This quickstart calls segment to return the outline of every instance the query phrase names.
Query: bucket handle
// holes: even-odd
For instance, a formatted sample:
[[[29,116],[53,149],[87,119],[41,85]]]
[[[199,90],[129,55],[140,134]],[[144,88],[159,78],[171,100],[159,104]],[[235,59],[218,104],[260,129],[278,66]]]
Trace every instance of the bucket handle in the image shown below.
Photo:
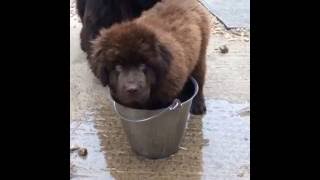
[[[174,99],[173,103],[169,106],[169,110],[171,111],[176,110],[176,109],[181,107],[181,103],[179,99]]]

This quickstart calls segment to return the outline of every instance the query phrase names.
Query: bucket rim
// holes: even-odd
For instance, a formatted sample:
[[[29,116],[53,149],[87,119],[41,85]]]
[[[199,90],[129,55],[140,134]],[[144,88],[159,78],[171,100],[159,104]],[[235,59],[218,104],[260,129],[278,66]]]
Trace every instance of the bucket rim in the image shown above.
[[[160,116],[164,113],[168,111],[170,111],[170,109],[169,109],[172,104],[164,108],[158,109],[156,110],[162,110],[156,114],[153,115],[149,117],[137,120],[135,120],[129,119],[125,117],[117,110],[116,105],[117,104],[121,105],[122,106],[121,104],[117,103],[112,99],[113,103],[113,107],[116,113],[122,120],[127,121],[132,123],[136,123],[143,122],[156,118]],[[193,100],[196,95],[197,95],[199,88],[197,81],[192,77],[189,78],[194,85],[196,87],[194,87],[195,89],[193,95],[187,100],[183,102],[181,102],[181,106],[182,106],[187,103],[188,103]],[[127,108],[129,108],[130,107],[123,106]],[[131,109],[133,109],[132,107]]]

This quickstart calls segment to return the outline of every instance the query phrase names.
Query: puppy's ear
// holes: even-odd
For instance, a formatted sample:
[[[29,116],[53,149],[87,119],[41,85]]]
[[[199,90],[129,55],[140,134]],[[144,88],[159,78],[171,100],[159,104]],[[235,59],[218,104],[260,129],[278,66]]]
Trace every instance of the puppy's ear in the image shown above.
[[[167,64],[168,66],[172,60],[173,57],[172,56],[171,52],[163,45],[159,43],[158,45],[160,53],[160,55],[163,61],[165,61]]]
[[[109,84],[109,75],[107,65],[107,63],[108,62],[104,61],[104,54],[102,50],[100,49],[95,49],[93,53],[92,54],[89,59],[90,67],[95,76],[100,80],[103,86],[105,86]]]
[[[173,58],[173,57],[170,51],[164,45],[160,43],[156,43],[156,47],[159,54],[159,59],[157,64],[157,68],[160,74],[166,74],[169,68],[169,66]]]

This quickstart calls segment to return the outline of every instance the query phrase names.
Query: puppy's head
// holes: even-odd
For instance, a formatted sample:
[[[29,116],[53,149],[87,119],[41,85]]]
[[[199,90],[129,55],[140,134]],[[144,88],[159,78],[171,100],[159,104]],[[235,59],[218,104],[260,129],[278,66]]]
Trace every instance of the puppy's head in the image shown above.
[[[133,23],[125,23],[123,24],[117,24],[106,30],[102,30],[97,38],[93,43],[93,53],[89,60],[92,69],[95,75],[99,78],[103,85],[109,85],[111,94],[114,99],[120,103],[127,106],[137,108],[145,108],[152,98],[152,94],[156,91],[159,84],[167,72],[172,58],[171,54],[165,46],[161,44],[154,33],[144,26]]]

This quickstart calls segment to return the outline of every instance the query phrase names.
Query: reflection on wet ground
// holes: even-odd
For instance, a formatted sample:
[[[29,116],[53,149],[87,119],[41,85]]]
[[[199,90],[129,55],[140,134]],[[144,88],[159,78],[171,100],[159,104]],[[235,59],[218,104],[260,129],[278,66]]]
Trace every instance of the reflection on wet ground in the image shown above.
[[[126,179],[130,180],[139,179],[223,179],[231,180],[236,179],[249,179],[250,171],[250,113],[249,94],[249,41],[240,41],[233,39],[229,41],[223,34],[215,34],[210,42],[207,56],[208,72],[206,79],[205,92],[208,113],[203,116],[191,116],[188,126],[179,151],[167,159],[151,160],[138,156],[131,150],[119,119],[113,111],[111,102],[108,98],[108,90],[100,84],[90,71],[87,65],[85,54],[80,50],[79,33],[81,25],[75,15],[74,3],[70,0],[71,19],[70,30],[70,107],[70,126],[70,146],[76,145],[87,148],[88,152],[87,156],[81,158],[76,151],[70,153],[70,179]],[[229,48],[229,54],[222,55],[214,50],[226,42]]]

